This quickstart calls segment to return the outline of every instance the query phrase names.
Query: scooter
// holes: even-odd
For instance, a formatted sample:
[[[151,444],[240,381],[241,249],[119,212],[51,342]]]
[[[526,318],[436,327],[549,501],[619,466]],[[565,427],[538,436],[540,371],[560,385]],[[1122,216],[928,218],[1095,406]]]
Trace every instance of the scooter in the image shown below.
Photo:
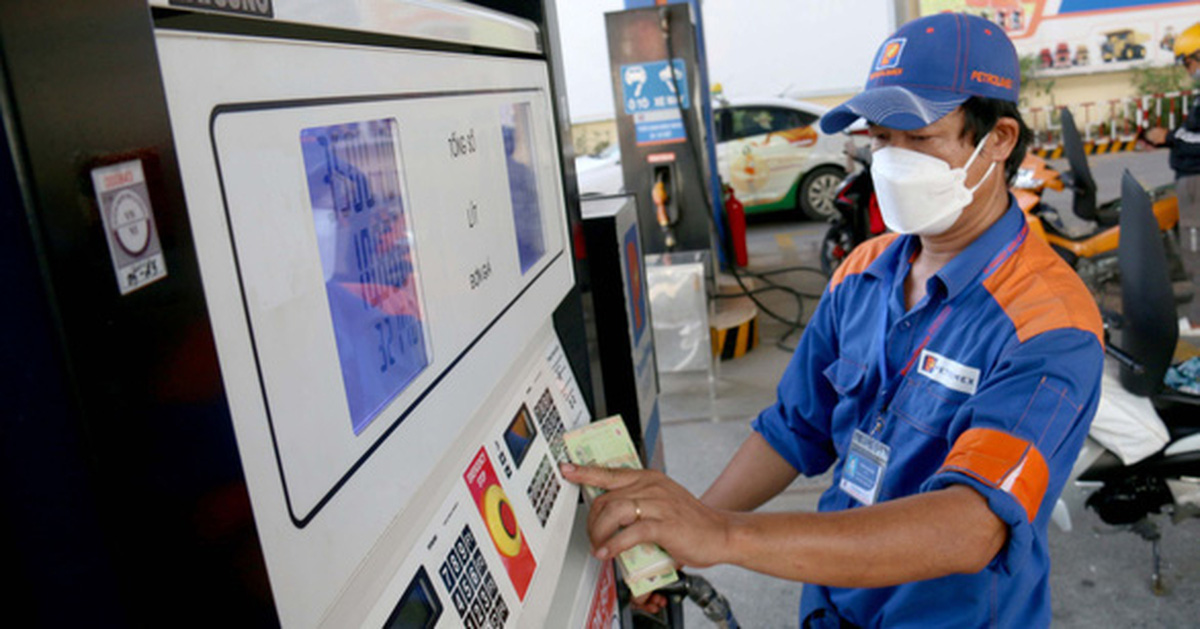
[[[1097,205],[1097,186],[1091,173],[1083,142],[1070,110],[1063,108],[1061,112],[1063,150],[1071,169],[1061,175],[1061,182],[1073,192],[1072,213],[1093,227],[1084,234],[1075,233],[1067,226],[1058,210],[1040,201],[1028,211],[1040,221],[1045,240],[1073,267],[1094,294],[1101,295],[1105,287],[1113,285],[1117,277],[1116,251],[1120,237],[1119,220],[1122,202],[1119,198]],[[1178,204],[1173,184],[1167,184],[1150,191],[1153,213],[1166,242],[1173,278],[1183,279],[1174,231],[1179,219]]]
[[[1177,523],[1191,517],[1200,517],[1200,397],[1168,388],[1163,379],[1172,362],[1178,338],[1175,304],[1163,240],[1152,207],[1152,197],[1127,170],[1122,181],[1121,237],[1116,255],[1121,279],[1121,313],[1105,312],[1106,353],[1119,364],[1119,388],[1142,399],[1145,416],[1132,418],[1134,428],[1122,427],[1119,414],[1098,413],[1090,431],[1089,445],[1081,455],[1077,485],[1096,488],[1084,503],[1107,524],[1126,527],[1151,542],[1153,553],[1152,589],[1158,594],[1163,593],[1159,547],[1161,531],[1152,515],[1166,513]],[[1141,459],[1127,464],[1113,452],[1120,450],[1131,452],[1137,444],[1130,441],[1151,441],[1151,446],[1134,456]],[[1138,429],[1139,422],[1149,422],[1149,428]]]
[[[857,245],[886,231],[870,174],[870,150],[868,146],[848,148],[847,153],[851,165],[858,164],[843,180],[836,191],[833,204],[837,214],[830,220],[831,224],[822,241],[820,252],[821,269],[827,275],[831,275]]]

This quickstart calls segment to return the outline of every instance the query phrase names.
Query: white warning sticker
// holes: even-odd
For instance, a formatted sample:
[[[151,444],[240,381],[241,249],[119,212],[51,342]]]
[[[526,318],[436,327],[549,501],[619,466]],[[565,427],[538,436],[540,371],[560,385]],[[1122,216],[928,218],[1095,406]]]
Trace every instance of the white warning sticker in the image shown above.
[[[167,276],[167,272],[140,159],[94,169],[91,175],[120,293],[125,295]]]

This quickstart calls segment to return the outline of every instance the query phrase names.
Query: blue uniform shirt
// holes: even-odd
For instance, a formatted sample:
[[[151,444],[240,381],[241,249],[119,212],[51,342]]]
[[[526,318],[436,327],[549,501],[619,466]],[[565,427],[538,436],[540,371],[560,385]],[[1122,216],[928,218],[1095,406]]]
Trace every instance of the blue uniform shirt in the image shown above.
[[[863,506],[839,487],[844,461],[856,428],[891,447],[877,502],[963,484],[976,489],[1008,527],[1008,542],[983,571],[877,589],[850,589],[805,585],[801,602],[801,618],[821,607],[861,627],[1049,626],[1050,617],[1047,529],[1050,515],[1085,438],[1098,403],[1103,362],[1102,325],[1096,305],[1076,274],[1041,240],[1030,235],[1022,213],[1010,197],[1010,207],[998,221],[927,282],[927,296],[910,311],[905,310],[903,285],[920,240],[913,236],[885,235],[860,245],[835,273],[779,385],[777,402],[762,412],[752,425],[780,455],[804,475],[818,475],[833,466],[833,485],[820,497],[819,511],[839,511]]]

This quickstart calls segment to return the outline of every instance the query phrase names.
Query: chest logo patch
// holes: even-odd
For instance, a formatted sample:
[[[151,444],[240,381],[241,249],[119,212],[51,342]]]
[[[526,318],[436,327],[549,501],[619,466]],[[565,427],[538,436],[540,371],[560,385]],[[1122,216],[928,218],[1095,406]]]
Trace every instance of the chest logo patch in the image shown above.
[[[979,369],[965,365],[928,350],[923,350],[919,358],[918,372],[950,389],[973,395],[977,390],[980,373]]]

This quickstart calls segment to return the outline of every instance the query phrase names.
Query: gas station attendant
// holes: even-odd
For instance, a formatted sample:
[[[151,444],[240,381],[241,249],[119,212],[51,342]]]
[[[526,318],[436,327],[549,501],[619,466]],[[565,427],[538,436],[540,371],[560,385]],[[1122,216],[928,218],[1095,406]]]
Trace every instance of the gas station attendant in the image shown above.
[[[1101,318],[1091,296],[1071,269],[1044,242],[1032,236],[1007,186],[1024,155],[1030,134],[1018,112],[1019,72],[1016,52],[1002,29],[980,18],[946,12],[907,23],[879,47],[863,92],[823,116],[822,129],[831,134],[864,117],[870,124],[873,147],[872,175],[889,233],[859,246],[834,274],[778,386],[778,401],[755,418],[751,435],[700,500],[659,472],[563,466],[567,480],[609,490],[592,504],[588,525],[596,556],[604,560],[640,542],[657,542],[685,567],[725,563],[804,583],[799,614],[803,627],[954,626],[1036,627],[1050,625],[1047,525],[1098,404],[1103,358]],[[820,497],[818,513],[751,513],[801,475],[818,475],[832,468],[832,486]]]

